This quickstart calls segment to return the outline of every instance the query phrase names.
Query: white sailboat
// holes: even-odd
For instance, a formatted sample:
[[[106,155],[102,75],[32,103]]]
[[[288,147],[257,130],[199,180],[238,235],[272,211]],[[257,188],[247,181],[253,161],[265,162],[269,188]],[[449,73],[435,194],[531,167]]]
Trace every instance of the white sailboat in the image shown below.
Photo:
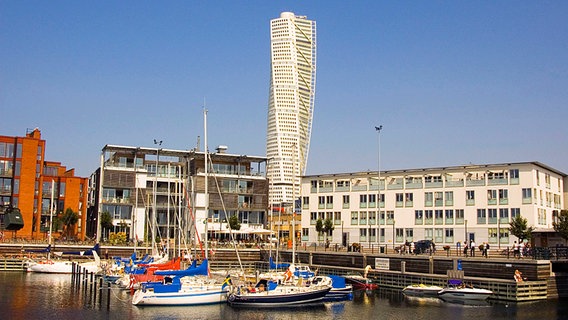
[[[74,262],[70,260],[63,260],[59,259],[55,260],[51,259],[52,231],[52,224],[54,208],[54,180],[52,180],[51,193],[50,224],[48,243],[48,247],[42,251],[47,253],[47,259],[36,261],[32,259],[28,260],[26,266],[26,270],[29,272],[46,273],[59,273],[70,274],[74,272],[73,268],[77,265],[79,266],[81,271],[86,270],[87,272],[94,273],[101,271],[101,264],[100,259],[97,253],[98,248],[98,244],[91,249],[83,251],[73,252],[56,252],[53,254],[60,256],[64,254],[81,255],[79,256],[92,255],[95,261],[81,262]],[[28,250],[28,252],[35,252],[32,250]]]
[[[231,281],[229,276],[221,283],[209,277],[208,250],[208,226],[207,224],[209,207],[208,188],[208,177],[209,155],[207,141],[207,110],[204,110],[205,152],[205,232],[204,240],[205,244],[205,258],[203,262],[199,267],[182,270],[161,270],[154,274],[160,274],[165,276],[162,282],[142,284],[140,288],[134,293],[132,303],[134,305],[140,306],[144,305],[161,306],[192,306],[224,303],[227,299],[228,286]]]

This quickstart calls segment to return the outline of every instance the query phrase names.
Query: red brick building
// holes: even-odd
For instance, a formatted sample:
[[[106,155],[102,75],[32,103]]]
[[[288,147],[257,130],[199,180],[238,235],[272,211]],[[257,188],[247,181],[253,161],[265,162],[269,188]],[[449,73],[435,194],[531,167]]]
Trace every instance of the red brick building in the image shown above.
[[[3,230],[5,240],[14,237],[29,239],[46,239],[49,231],[50,212],[52,207],[52,184],[53,186],[53,195],[54,221],[57,215],[61,215],[69,208],[78,213],[80,219],[69,234],[74,239],[84,240],[85,236],[88,178],[75,177],[74,169],[68,170],[58,162],[46,161],[45,157],[46,141],[41,139],[41,132],[38,128],[28,131],[24,137],[18,137],[0,136],[0,230]],[[24,222],[24,227],[17,231],[4,230],[5,207],[10,206],[19,208]],[[54,238],[61,236],[62,225],[55,224],[52,230]]]

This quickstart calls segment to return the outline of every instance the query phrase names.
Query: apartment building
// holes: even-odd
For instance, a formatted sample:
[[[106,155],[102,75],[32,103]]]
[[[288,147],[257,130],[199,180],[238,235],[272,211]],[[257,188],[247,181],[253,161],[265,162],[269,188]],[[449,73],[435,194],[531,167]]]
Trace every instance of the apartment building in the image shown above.
[[[566,192],[565,185],[567,178],[566,174],[538,162],[457,166],[440,168],[428,168],[374,172],[362,172],[305,176],[302,180],[302,228],[301,241],[309,244],[327,240],[344,245],[359,243],[365,246],[398,246],[406,242],[426,239],[440,245],[454,245],[465,240],[473,240],[477,243],[488,242],[495,248],[508,246],[517,240],[508,230],[511,219],[519,215],[527,219],[529,225],[535,227],[538,232],[553,232],[552,223],[559,211],[565,207]],[[315,227],[318,219],[333,221],[334,230],[328,235],[317,234]],[[553,245],[558,238],[551,237],[536,245]]]
[[[46,141],[41,138],[41,131],[37,128],[27,131],[25,136],[20,137],[0,136],[0,208],[0,228],[4,230],[4,210],[8,205],[20,209],[24,224],[20,230],[4,232],[4,238],[47,239],[50,228],[50,221],[56,221],[58,216],[62,215],[67,209],[71,209],[78,214],[79,220],[67,234],[73,238],[81,240],[85,238],[88,179],[75,176],[74,169],[68,169],[59,162],[45,160]],[[60,223],[53,223],[52,232],[54,238],[62,237],[64,226]]]
[[[90,215],[93,222],[90,232],[100,238],[107,238],[111,232],[126,232],[130,240],[157,239],[173,239],[187,243],[204,238],[206,227],[210,237],[217,237],[228,232],[227,225],[228,218],[234,215],[238,217],[243,231],[265,228],[268,205],[268,185],[266,177],[266,158],[253,156],[231,154],[227,153],[227,147],[220,146],[215,153],[209,153],[209,165],[206,172],[205,162],[206,152],[125,146],[107,145],[101,151],[101,167],[91,176],[90,191]],[[101,230],[100,219],[102,213],[109,213],[114,227],[110,230]]]

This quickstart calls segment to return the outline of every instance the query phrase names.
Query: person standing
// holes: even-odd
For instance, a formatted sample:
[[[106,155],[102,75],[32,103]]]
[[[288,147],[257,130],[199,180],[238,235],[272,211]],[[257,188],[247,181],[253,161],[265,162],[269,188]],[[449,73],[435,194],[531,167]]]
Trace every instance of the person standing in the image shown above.
[[[470,246],[469,244],[470,250],[470,255],[471,257],[475,257],[475,243],[473,239],[471,240],[470,241]]]
[[[468,255],[468,246],[467,241],[464,241],[463,252],[464,256],[467,257]]]

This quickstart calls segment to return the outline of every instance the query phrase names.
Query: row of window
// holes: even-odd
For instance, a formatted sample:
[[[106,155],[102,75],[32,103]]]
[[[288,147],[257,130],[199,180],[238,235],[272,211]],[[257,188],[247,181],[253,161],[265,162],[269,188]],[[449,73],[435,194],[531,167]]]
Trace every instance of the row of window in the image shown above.
[[[424,192],[424,207],[452,206],[454,203],[454,191]],[[487,191],[487,205],[507,205],[509,201],[509,196],[508,189],[491,189]],[[385,194],[359,194],[359,208],[375,208],[377,204],[378,197],[380,204],[384,208]],[[414,204],[414,193],[394,193],[395,207],[412,207]],[[333,194],[326,196],[318,196],[318,209],[333,208],[334,198]],[[546,199],[546,204],[550,206],[553,202],[556,206],[560,204],[560,195],[555,195],[549,192],[543,193],[541,191],[540,197]],[[533,190],[530,188],[522,188],[522,200],[523,204],[528,204],[532,203],[533,195]],[[466,206],[475,205],[476,195],[476,190],[465,190]],[[350,195],[342,195],[342,202],[343,208],[349,208],[351,199]],[[303,202],[304,208],[309,208],[309,196],[303,196]]]
[[[424,229],[424,236],[419,239],[415,239],[414,228],[395,228],[393,233],[389,235],[393,238],[387,238],[388,228],[361,228],[359,231],[359,242],[366,243],[382,243],[394,241],[397,244],[403,244],[407,242],[411,242],[424,239],[431,240],[436,244],[447,244],[454,245],[456,241],[454,228],[428,228]],[[493,244],[509,244],[509,232],[508,228],[488,228],[487,233],[488,243]],[[310,228],[302,228],[302,241],[309,241],[309,236]],[[325,235],[318,234],[318,240],[323,240]],[[436,247],[439,251],[442,247]],[[311,229],[313,233],[316,230]],[[331,236],[331,234],[326,235]]]

